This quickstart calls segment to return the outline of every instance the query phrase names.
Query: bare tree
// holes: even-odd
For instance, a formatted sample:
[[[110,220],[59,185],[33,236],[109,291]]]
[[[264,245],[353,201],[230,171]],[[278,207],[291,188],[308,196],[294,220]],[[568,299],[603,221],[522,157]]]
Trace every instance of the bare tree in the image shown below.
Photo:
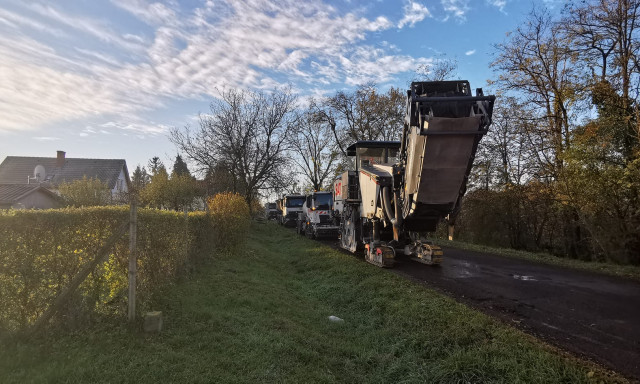
[[[310,108],[302,114],[299,120],[299,130],[297,134],[292,136],[291,148],[295,155],[294,160],[312,189],[316,191],[321,190],[327,186],[327,182],[333,174],[334,168],[339,157],[339,153],[329,124],[314,112],[315,106],[315,102],[312,101]]]
[[[360,85],[354,92],[339,92],[316,106],[315,113],[330,127],[340,151],[346,158],[346,147],[357,140],[397,140],[402,130],[406,97],[398,88],[391,88],[385,93],[379,92],[373,84]]]
[[[260,190],[267,188],[271,178],[285,172],[289,159],[285,154],[289,140],[288,138],[296,121],[296,97],[288,87],[268,93],[230,89],[221,91],[220,98],[211,103],[211,115],[200,115],[199,127],[195,128],[187,127],[183,130],[175,129],[171,131],[171,141],[202,171],[218,169],[224,169],[232,179],[234,191],[243,193],[248,204],[259,195]]]
[[[522,103],[530,106],[538,119],[535,129],[528,136],[531,147],[535,148],[541,172],[536,176],[550,180],[556,179],[563,166],[563,153],[568,148],[572,124],[572,108],[575,104],[577,96],[576,89],[578,73],[573,61],[574,57],[558,30],[558,25],[551,20],[551,16],[546,10],[542,11],[534,10],[526,23],[510,35],[507,42],[497,45],[498,57],[491,65],[501,73],[497,82],[505,92],[511,91],[520,98]]]
[[[435,59],[430,64],[423,64],[418,67],[416,71],[416,75],[413,81],[436,81],[453,80],[459,77],[457,73],[458,67],[458,63],[456,59],[449,58],[442,56]]]

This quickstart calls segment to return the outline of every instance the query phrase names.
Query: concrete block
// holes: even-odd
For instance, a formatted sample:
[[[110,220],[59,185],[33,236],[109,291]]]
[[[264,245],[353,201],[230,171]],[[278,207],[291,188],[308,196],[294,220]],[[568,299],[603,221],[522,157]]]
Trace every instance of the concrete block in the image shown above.
[[[163,323],[162,311],[153,311],[151,312],[147,312],[144,317],[144,332],[161,332]]]

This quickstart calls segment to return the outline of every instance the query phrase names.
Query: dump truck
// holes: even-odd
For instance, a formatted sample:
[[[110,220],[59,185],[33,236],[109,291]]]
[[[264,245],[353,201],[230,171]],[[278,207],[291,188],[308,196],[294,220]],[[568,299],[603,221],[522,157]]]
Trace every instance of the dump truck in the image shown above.
[[[435,231],[439,222],[449,215],[454,216],[459,210],[479,142],[490,126],[495,96],[485,96],[479,87],[472,96],[469,81],[413,82],[407,93],[406,112],[400,141],[359,141],[347,147],[347,155],[354,158],[354,169],[344,172],[334,185],[334,200],[340,203],[340,246],[352,252],[364,250],[366,262],[382,267],[392,267],[397,256],[405,255],[420,262],[433,265],[441,263],[443,254],[440,248],[429,241],[428,234]]]
[[[298,194],[290,194],[288,195],[284,195],[282,199],[278,200],[278,207],[281,212],[280,220],[280,224],[286,226],[295,227],[297,223],[299,211],[300,213],[303,205],[305,201],[305,196]]]
[[[267,202],[265,206],[265,213],[267,220],[277,220],[278,216],[278,212],[277,203],[275,202]]]
[[[331,192],[313,192],[306,196],[305,201],[299,214],[296,228],[298,233],[305,235],[313,239],[321,237],[328,238],[337,238],[339,227],[334,223],[333,216],[333,197]]]

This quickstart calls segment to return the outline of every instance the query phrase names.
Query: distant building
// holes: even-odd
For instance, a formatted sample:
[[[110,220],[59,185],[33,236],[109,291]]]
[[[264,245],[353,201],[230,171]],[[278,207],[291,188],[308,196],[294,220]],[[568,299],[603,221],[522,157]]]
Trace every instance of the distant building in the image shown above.
[[[98,159],[76,158],[66,158],[64,151],[57,151],[57,157],[37,157],[7,156],[0,165],[0,184],[9,184],[36,185],[57,192],[59,184],[68,183],[84,178],[96,178],[105,183],[111,191],[112,200],[116,201],[129,191],[130,179],[125,159]]]
[[[58,208],[63,205],[60,197],[51,191],[36,184],[0,184],[0,209],[45,209]]]

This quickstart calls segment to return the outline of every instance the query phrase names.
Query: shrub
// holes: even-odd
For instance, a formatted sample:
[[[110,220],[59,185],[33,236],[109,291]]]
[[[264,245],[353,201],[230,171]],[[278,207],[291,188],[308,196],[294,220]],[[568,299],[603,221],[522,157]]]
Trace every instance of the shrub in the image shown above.
[[[88,178],[84,175],[83,178],[69,183],[66,182],[59,185],[60,194],[66,203],[67,205],[76,207],[85,206],[99,206],[111,204],[111,192],[106,182],[102,182],[97,178]]]
[[[250,214],[249,207],[244,198],[240,195],[236,193],[224,192],[209,198],[207,202],[213,223],[213,229],[216,245],[225,248],[234,248],[240,244],[246,235],[250,224]]]

